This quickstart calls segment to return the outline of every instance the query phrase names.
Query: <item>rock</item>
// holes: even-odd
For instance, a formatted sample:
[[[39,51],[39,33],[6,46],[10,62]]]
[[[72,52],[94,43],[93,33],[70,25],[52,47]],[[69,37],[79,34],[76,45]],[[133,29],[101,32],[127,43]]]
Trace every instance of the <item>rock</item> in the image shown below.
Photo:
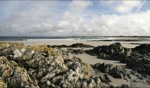
[[[130,88],[129,85],[125,84],[122,84],[121,88]]]
[[[10,57],[8,56],[12,57],[14,48],[6,48],[0,51],[0,56],[5,56]]]
[[[1,77],[0,79],[0,88],[7,88],[7,86],[2,79]]]
[[[100,58],[113,60],[117,60],[123,63],[126,63],[126,66],[130,68],[143,74],[150,74],[150,58],[149,60],[150,54],[150,44],[142,44],[134,48],[131,48],[133,49],[123,47],[120,43],[117,42],[117,43],[110,44],[109,46],[102,46],[94,47],[93,49],[89,50],[88,50],[85,52],[91,55],[95,55]],[[105,68],[106,73],[107,71],[108,73],[108,68]],[[119,73],[117,73],[119,78],[122,76],[120,75],[119,77]],[[105,71],[102,71],[105,69],[102,69],[100,70],[103,72]]]
[[[36,87],[37,84],[33,84],[34,81],[31,79],[27,73],[26,69],[19,67],[13,63],[8,61],[6,57],[1,57],[0,60],[1,58],[0,63],[1,63],[0,66],[1,70],[0,73],[3,75],[0,75],[5,82],[7,82],[7,86],[10,87],[28,87],[26,86],[30,87],[34,87],[32,86]]]
[[[92,79],[90,79],[88,83],[89,83],[87,87],[91,88],[96,86],[96,84],[94,80]]]
[[[42,83],[44,83],[44,81],[50,80],[52,78],[57,74],[54,73],[49,73],[40,80],[43,81]]]
[[[21,59],[26,60],[30,60],[34,58],[32,58],[34,54],[34,50],[30,51],[26,50],[28,51],[23,52],[26,54],[22,56],[24,57]]]
[[[51,85],[50,81],[45,82],[47,83],[47,86],[50,86]]]
[[[20,50],[16,49],[15,49],[13,53],[14,53],[14,58],[17,58],[22,56],[22,54]]]
[[[131,79],[130,75],[128,71],[120,67],[113,66],[112,64],[98,63],[97,63],[93,65],[89,65],[83,62],[82,61],[81,59],[76,57],[70,56],[68,52],[57,48],[48,47],[47,45],[33,45],[25,46],[21,44],[15,43],[5,43],[4,45],[0,43],[0,87],[16,88],[20,87],[25,88],[66,88],[81,88],[79,87],[86,88],[92,88],[109,87],[110,82],[113,81],[112,77],[121,79],[125,79],[126,77],[126,80]],[[100,54],[105,57],[110,57],[114,55],[117,55],[120,59],[123,55],[127,57],[125,63],[129,63],[126,65],[132,66],[135,70],[135,66],[139,66],[139,69],[144,72],[148,71],[149,73],[149,63],[148,54],[141,54],[135,51],[136,50],[127,51],[130,50],[123,47],[118,43],[116,43],[109,46],[105,46],[97,48],[94,48],[98,50],[98,53],[94,54],[96,55],[100,55]],[[84,47],[89,47],[82,44],[76,44],[71,46],[76,47],[81,46]],[[100,74],[96,74],[96,69],[99,73]],[[135,61],[133,62],[129,64],[130,61]],[[121,86],[124,87],[128,87],[125,85]],[[136,58],[136,55],[138,59],[134,59]],[[138,78],[140,79],[140,75]],[[103,49],[105,48],[106,50]],[[126,53],[131,53],[129,54]]]
[[[94,80],[96,84],[96,86],[97,88],[101,87],[101,81],[99,77],[95,77]]]
[[[146,54],[150,52],[150,44],[142,44],[132,49],[134,52],[138,52],[140,54],[145,54],[146,52]]]
[[[81,47],[89,48],[94,46],[86,44],[80,43],[74,43],[76,44],[68,45],[48,45],[48,47],[57,48],[65,48],[69,47],[78,48],[83,48]]]
[[[72,70],[68,70],[70,71],[66,74],[68,74],[68,81],[71,82],[77,82],[77,81],[79,78],[79,74]]]
[[[105,79],[104,75],[100,75],[99,78],[102,82],[109,82],[109,81]]]
[[[98,70],[104,73],[106,73],[114,77],[115,78],[130,78],[130,74],[128,73],[129,72],[124,69],[117,66],[113,66],[112,64],[98,63],[95,64],[91,66],[93,67],[93,68]]]
[[[74,54],[81,54],[85,52],[83,49],[67,49],[68,52]]]
[[[10,46],[9,43],[5,42],[0,42],[0,51],[4,49],[4,48],[8,48]]]
[[[137,53],[133,53],[135,54],[131,54],[133,55],[128,58],[130,59],[127,59],[126,65],[132,69],[141,73],[144,73],[149,74],[150,70],[149,72],[150,65],[150,61],[147,57],[140,55],[140,57]],[[137,69],[137,67],[138,67],[138,68]]]
[[[118,70],[120,69],[116,67],[116,68],[111,69],[110,73],[109,74],[113,76],[115,78],[122,78],[122,74],[120,70]]]
[[[91,45],[80,43],[76,43],[69,46],[72,47],[76,47],[74,48],[79,47],[84,47],[88,48],[89,47],[94,47]]]
[[[118,43],[114,43],[108,46],[105,45],[103,46],[94,47],[93,49],[89,50],[88,50],[85,52],[91,55],[95,55],[101,58],[108,59],[116,60],[120,60],[121,59],[123,54],[126,54],[124,55],[125,57],[123,58],[126,58],[128,54],[129,57],[131,51],[128,49],[124,47],[119,43],[117,42]]]
[[[53,46],[49,45],[48,46],[48,47],[57,48],[65,48],[70,46],[64,45],[51,45]]]
[[[105,77],[106,82],[111,82],[110,76],[108,74],[104,74],[104,79]]]
[[[82,88],[86,88],[87,86],[87,81],[83,81],[82,86]]]

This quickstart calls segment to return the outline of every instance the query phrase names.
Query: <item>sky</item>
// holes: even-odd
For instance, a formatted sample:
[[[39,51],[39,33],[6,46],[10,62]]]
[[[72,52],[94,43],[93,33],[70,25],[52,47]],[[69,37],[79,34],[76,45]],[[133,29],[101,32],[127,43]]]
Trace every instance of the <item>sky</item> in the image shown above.
[[[150,1],[148,0],[42,0],[7,0],[1,0],[0,3],[0,36],[150,36]]]

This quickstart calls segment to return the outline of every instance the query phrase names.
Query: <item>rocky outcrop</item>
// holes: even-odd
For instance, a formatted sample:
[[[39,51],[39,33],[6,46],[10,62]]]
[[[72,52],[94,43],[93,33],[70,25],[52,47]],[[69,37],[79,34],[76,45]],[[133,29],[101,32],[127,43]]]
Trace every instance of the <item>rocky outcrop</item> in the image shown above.
[[[135,72],[132,73],[128,71],[123,68],[109,64],[102,63],[98,63],[93,65],[89,65],[85,63],[83,63],[81,59],[76,57],[70,56],[71,55],[67,52],[57,48],[48,47],[47,45],[30,45],[26,46],[22,44],[16,43],[9,43],[3,42],[1,43],[0,44],[0,88],[102,88],[100,87],[105,88],[109,87],[112,88],[114,87],[123,88],[131,87],[130,83],[126,84],[121,84],[118,86],[111,84],[113,81],[113,79],[118,79],[127,80],[127,82],[130,82],[130,80],[135,81],[143,82],[148,84],[149,81],[144,79],[143,76]],[[103,47],[99,48],[103,51],[98,51],[100,52],[104,51],[103,55],[104,54],[106,54],[109,58],[109,55],[114,57],[113,55],[117,54],[119,52],[123,52],[121,53],[120,54],[120,58],[123,56],[121,56],[123,53],[127,58],[125,62],[129,67],[133,67],[133,69],[137,70],[141,69],[141,71],[146,71],[144,72],[148,74],[149,70],[149,65],[148,59],[143,60],[142,58],[145,57],[146,59],[147,53],[144,57],[143,54],[139,53],[138,50],[132,50],[132,53],[128,56],[125,55],[128,55],[125,50],[129,50],[116,43],[109,46],[108,50],[105,51]],[[140,59],[136,60],[134,54],[135,54]],[[135,66],[139,66],[139,69],[135,69]],[[132,78],[133,75],[137,75],[137,77]],[[145,65],[138,64],[136,64],[140,62],[141,63]],[[95,55],[99,55],[97,52]],[[130,62],[131,59],[132,63],[127,63]],[[117,59],[117,60],[121,60],[122,59]],[[110,54],[108,53],[113,52]],[[83,53],[82,50],[81,53]],[[136,80],[133,79],[136,78]]]
[[[140,54],[148,54],[150,51],[150,44],[140,44],[140,45],[132,49],[133,52],[138,52]]]
[[[150,87],[149,81],[150,83],[149,79],[145,79],[149,77],[145,77],[143,76],[139,73],[138,72],[123,68],[123,67],[116,66],[112,64],[101,63],[97,63],[93,65],[91,65],[94,70],[97,71],[98,74],[95,74],[98,76],[101,81],[101,87],[104,88],[130,88],[134,87],[132,88],[136,87],[134,88],[139,87]],[[137,84],[141,84],[141,86],[139,85]],[[142,84],[146,84],[146,86],[144,85]],[[120,81],[117,81],[118,80]]]
[[[142,44],[132,49],[132,51],[131,56],[128,57],[126,61],[127,66],[131,68],[136,71],[140,72],[141,73],[145,73],[149,75],[150,75],[150,57],[149,59],[150,55],[150,44]]]
[[[119,60],[123,58],[125,59],[126,57],[127,59],[128,55],[129,57],[132,52],[131,49],[124,48],[121,44],[117,42],[118,43],[114,43],[108,46],[105,45],[103,46],[94,47],[92,50],[87,50],[86,52],[91,55],[95,55],[99,57],[100,58],[102,58],[114,60]]]
[[[121,43],[117,43],[119,42],[115,43],[114,43],[108,46],[102,46],[94,47],[93,49],[85,51],[87,52],[87,53],[91,55],[95,55],[100,58],[112,60],[117,60],[121,62],[126,63],[127,67],[128,67],[134,70],[134,71],[138,71],[138,72],[150,75],[150,69],[149,71],[150,67],[150,44],[142,44],[134,48],[130,49],[131,48],[126,48],[121,45]]]
[[[32,88],[37,86],[37,83],[29,77],[28,73],[27,73],[26,69],[25,69],[21,67],[19,67],[17,63],[13,61],[9,61],[6,57],[2,56],[1,58],[0,56],[0,67],[1,71],[0,72],[0,76],[4,81],[7,85],[8,88],[25,87],[30,87]]]
[[[90,65],[84,63],[79,59],[81,58],[71,57],[65,53],[61,50],[56,48],[50,48],[46,46],[48,45],[34,45],[24,46],[23,44],[13,43],[8,43],[2,42],[4,43],[0,43],[0,76],[2,81],[0,81],[0,87],[3,88],[7,87],[10,88],[81,88],[79,87],[86,88],[97,88],[101,87],[101,82],[100,78],[94,76],[95,74],[94,70],[93,69]]]
[[[130,76],[129,72],[124,69],[125,68],[120,68],[119,66],[115,66],[111,64],[99,63],[97,63],[91,66],[95,69],[97,69],[101,71],[101,72],[106,73],[110,75],[115,78],[121,78],[125,79],[130,78]]]
[[[149,75],[150,75],[150,62],[149,55],[144,54],[146,55],[142,55],[138,53],[133,53],[132,56],[129,57],[126,62],[126,65],[134,70],[135,70],[141,73],[145,73]]]

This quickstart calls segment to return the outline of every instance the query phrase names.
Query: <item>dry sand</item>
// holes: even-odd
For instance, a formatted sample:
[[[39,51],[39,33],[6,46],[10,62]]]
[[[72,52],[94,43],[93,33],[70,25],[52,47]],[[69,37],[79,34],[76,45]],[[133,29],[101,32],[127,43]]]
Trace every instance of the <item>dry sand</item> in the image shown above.
[[[63,40],[65,41],[61,40],[46,40],[48,41],[44,40],[40,40],[42,41],[14,41],[16,42],[25,43],[23,44],[30,45],[34,45],[32,44],[41,45],[45,44],[52,45],[70,45],[74,43],[82,43],[91,45],[96,46],[109,45],[116,42],[117,41],[93,41],[79,40]],[[122,41],[120,42],[124,47],[133,48],[138,45],[136,44],[129,44],[132,43],[150,43],[146,41],[145,42],[141,41],[142,42],[137,41],[139,42],[132,42]]]

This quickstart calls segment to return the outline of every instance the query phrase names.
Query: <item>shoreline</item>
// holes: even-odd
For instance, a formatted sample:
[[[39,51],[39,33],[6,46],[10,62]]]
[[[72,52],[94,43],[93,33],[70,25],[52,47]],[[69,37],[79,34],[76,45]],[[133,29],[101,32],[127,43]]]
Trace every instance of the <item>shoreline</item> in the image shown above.
[[[133,48],[139,45],[140,44],[149,44],[150,42],[148,41],[135,41],[137,42],[133,41],[128,42],[130,41],[95,41],[81,40],[55,40],[43,41],[45,40],[41,41],[40,40],[36,41],[0,41],[1,42],[15,42],[22,43],[26,45],[45,45],[43,44],[48,45],[70,45],[76,43],[81,43],[91,45],[95,46],[93,47],[105,45],[109,45],[116,42],[120,42],[123,46],[129,48]]]

